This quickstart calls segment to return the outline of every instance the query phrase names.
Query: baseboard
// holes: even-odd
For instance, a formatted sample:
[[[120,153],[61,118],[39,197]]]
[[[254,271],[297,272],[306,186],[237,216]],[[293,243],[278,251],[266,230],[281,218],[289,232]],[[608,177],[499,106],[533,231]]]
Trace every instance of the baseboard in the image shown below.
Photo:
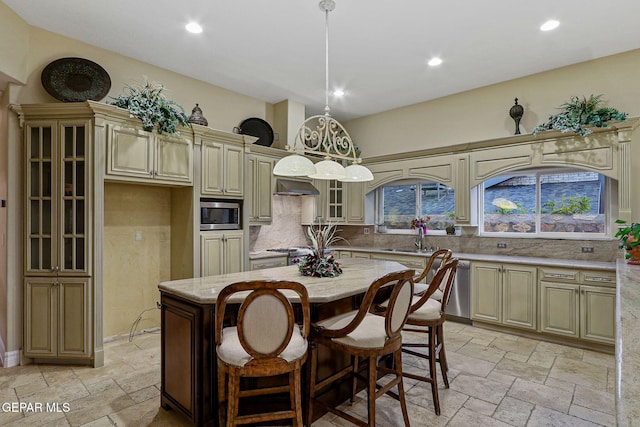
[[[16,351],[6,352],[2,351],[1,355],[3,355],[2,361],[2,365],[4,368],[8,368],[21,365],[20,364],[20,350],[14,350]]]

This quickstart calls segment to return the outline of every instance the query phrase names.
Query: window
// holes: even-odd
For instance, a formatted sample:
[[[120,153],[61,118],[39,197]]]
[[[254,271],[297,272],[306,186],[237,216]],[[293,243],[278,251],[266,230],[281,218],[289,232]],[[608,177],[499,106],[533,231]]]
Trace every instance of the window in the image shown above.
[[[551,169],[512,174],[507,174],[487,180],[480,186],[479,197],[481,233],[486,234],[497,234],[565,236],[577,237],[605,235],[606,231],[605,211],[606,201],[606,180],[604,176],[597,173],[572,169],[552,170]]]
[[[455,189],[439,183],[419,181],[404,181],[381,187],[378,191],[379,224],[384,223],[390,230],[410,230],[412,219],[429,217],[426,229],[433,230],[444,230],[447,225],[454,225]]]

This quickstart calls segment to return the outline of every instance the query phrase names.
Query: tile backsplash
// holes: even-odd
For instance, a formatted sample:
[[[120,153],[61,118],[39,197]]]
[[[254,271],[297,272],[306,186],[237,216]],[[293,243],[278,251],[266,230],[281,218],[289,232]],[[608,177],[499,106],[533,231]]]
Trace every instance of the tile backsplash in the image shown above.
[[[272,201],[272,223],[268,225],[250,227],[249,242],[249,251],[259,251],[271,248],[287,248],[297,246],[305,246],[310,245],[306,237],[303,226],[301,226],[301,197],[291,196],[274,195]]]

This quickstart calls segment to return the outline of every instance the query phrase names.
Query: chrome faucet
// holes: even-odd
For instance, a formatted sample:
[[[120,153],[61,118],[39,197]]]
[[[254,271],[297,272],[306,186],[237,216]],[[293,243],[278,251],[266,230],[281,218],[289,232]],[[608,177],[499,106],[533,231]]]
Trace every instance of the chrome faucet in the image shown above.
[[[419,251],[423,249],[423,245],[422,236],[420,233],[417,237],[415,242],[414,243],[418,250]]]

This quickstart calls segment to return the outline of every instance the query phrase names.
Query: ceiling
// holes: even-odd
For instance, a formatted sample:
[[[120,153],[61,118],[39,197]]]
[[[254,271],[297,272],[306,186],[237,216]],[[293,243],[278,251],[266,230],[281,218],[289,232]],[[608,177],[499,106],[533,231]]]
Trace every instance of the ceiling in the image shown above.
[[[330,89],[343,88],[345,97],[329,99],[332,115],[342,121],[449,95],[471,89],[617,53],[640,48],[640,0],[610,0],[597,6],[583,0],[538,0],[534,1],[462,0],[448,2],[431,0],[336,0],[336,9],[329,14],[329,59]],[[29,24],[272,103],[287,99],[306,104],[308,114],[320,113],[325,106],[325,17],[316,0],[188,0],[116,0],[98,1],[76,0],[2,0]],[[183,27],[193,19],[204,27],[203,34],[189,35]],[[549,18],[560,20],[560,26],[555,31],[541,32],[538,27]],[[440,56],[444,62],[439,67],[429,67],[425,62],[433,56]]]

